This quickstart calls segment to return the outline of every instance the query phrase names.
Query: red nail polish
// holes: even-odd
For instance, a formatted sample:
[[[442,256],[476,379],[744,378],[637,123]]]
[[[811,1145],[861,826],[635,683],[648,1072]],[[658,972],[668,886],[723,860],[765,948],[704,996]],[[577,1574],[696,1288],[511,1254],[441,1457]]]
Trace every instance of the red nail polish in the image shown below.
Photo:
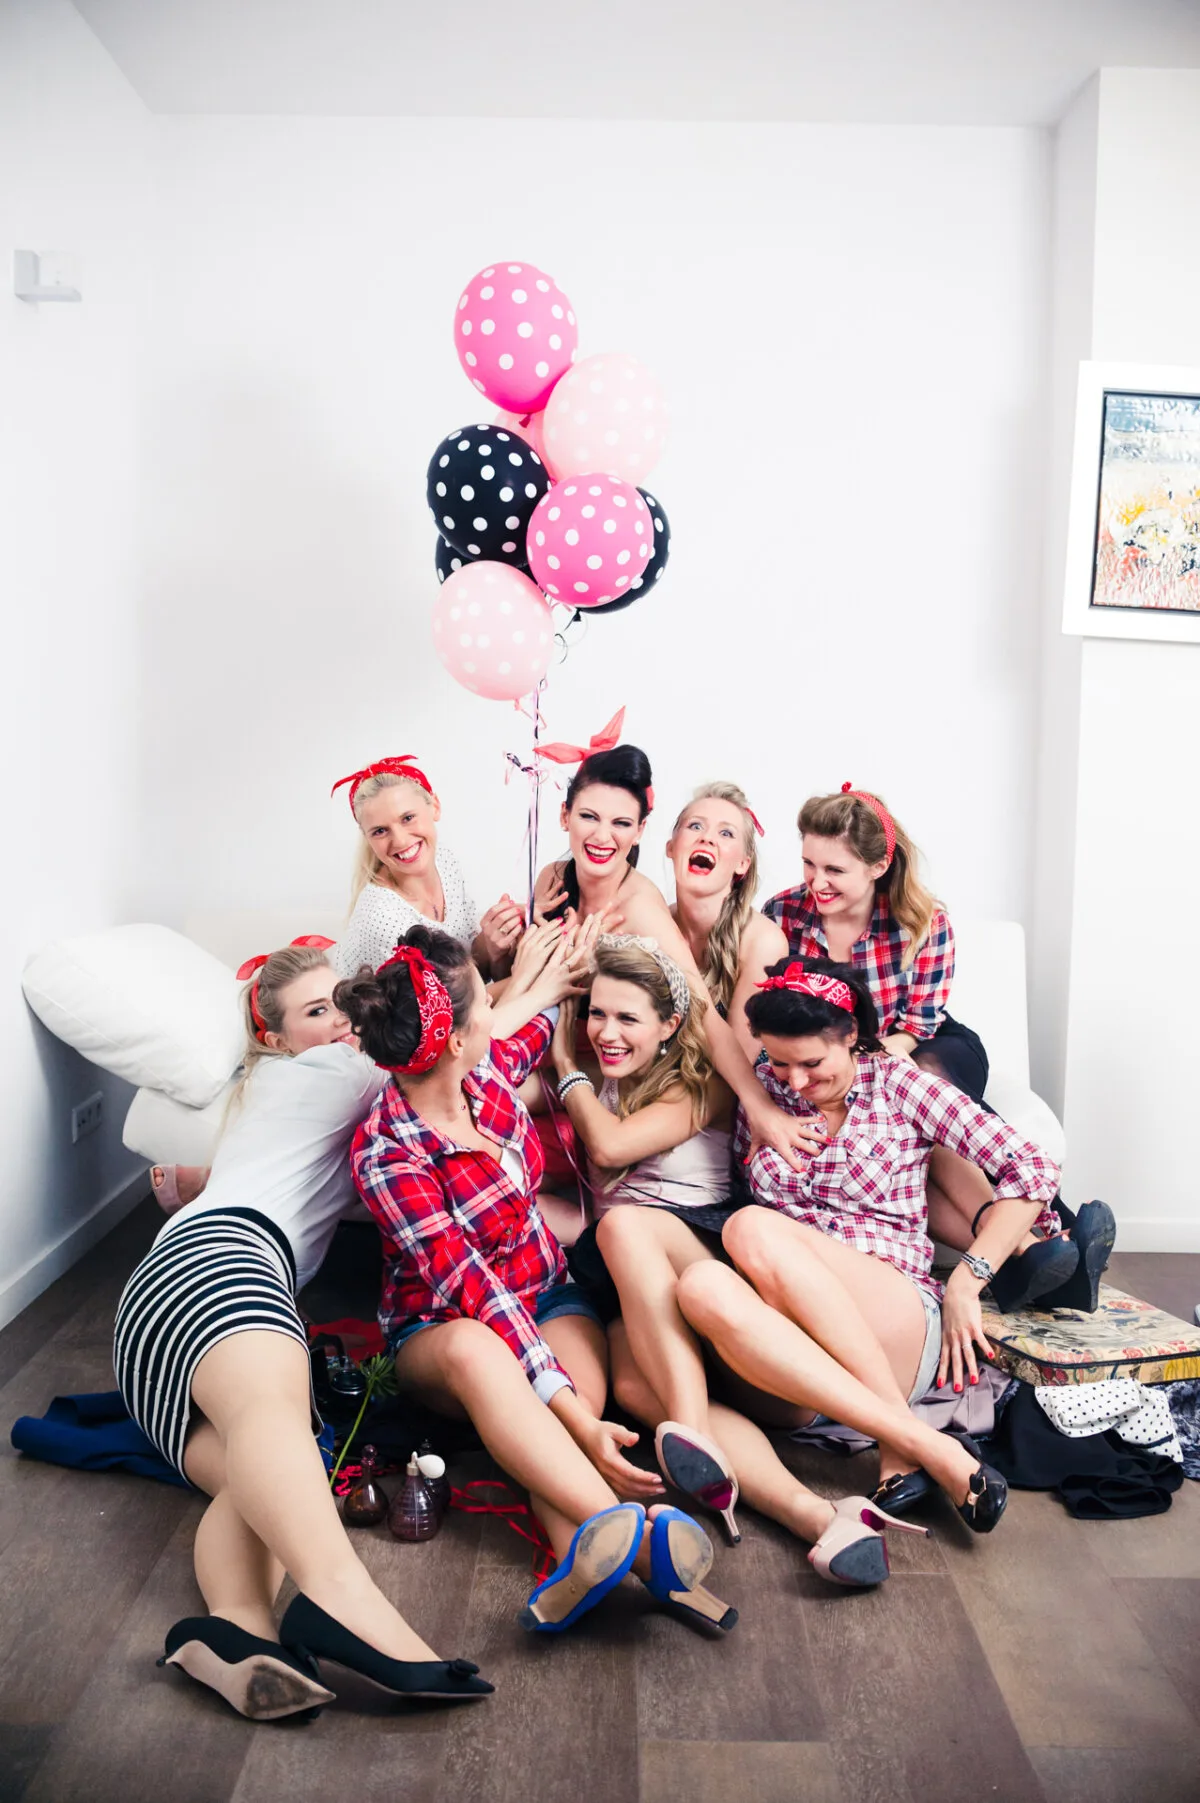
[[[978,1375],[972,1375],[970,1379],[970,1382],[973,1386],[978,1384]]]
[[[940,1378],[937,1381],[937,1387],[940,1388],[944,1387],[944,1379]]]
[[[956,1393],[961,1392],[962,1388],[961,1383],[957,1382],[954,1385],[954,1389]]]

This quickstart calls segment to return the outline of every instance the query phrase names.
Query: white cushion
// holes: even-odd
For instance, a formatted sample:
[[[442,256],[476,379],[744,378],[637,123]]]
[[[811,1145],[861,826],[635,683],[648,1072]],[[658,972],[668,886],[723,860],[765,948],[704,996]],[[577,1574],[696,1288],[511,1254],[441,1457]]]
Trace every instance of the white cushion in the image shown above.
[[[22,983],[29,1005],[51,1031],[97,1065],[139,1087],[152,1088],[185,1105],[203,1109],[222,1091],[240,1060],[244,1041],[239,985],[231,971],[216,958],[174,931],[159,925],[143,924],[117,927],[51,943],[28,960]]]
[[[211,1165],[225,1117],[227,1105],[235,1087],[235,1079],[231,1079],[212,1102],[203,1108],[187,1107],[155,1090],[144,1088],[137,1090],[126,1117],[123,1130],[123,1142],[128,1149],[153,1164]]]

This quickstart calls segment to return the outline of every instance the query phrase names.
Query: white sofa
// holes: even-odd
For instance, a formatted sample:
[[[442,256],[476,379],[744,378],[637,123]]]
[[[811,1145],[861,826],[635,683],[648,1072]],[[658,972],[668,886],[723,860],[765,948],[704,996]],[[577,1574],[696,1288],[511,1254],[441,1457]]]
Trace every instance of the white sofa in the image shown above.
[[[1063,1130],[1050,1108],[1030,1088],[1024,932],[1018,923],[1004,921],[955,922],[958,958],[952,1002],[953,1015],[980,1033],[992,1066],[986,1098],[1001,1116],[1061,1165],[1065,1149]],[[152,1089],[138,1089],[124,1126],[124,1145],[155,1163],[205,1164],[209,1161],[233,1081],[232,1073],[226,1089],[204,1109],[189,1108]],[[343,924],[326,909],[290,909],[285,911],[197,914],[185,921],[184,934],[234,969],[248,955],[286,943],[302,932],[323,932],[334,938]]]

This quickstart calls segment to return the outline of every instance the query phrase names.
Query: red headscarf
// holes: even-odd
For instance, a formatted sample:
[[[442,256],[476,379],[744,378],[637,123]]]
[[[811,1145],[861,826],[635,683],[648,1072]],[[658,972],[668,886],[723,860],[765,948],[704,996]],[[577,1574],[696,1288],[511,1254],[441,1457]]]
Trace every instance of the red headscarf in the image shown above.
[[[236,975],[239,982],[255,977],[249,991],[249,1005],[252,1018],[255,1024],[255,1037],[265,1043],[266,1025],[258,1005],[259,982],[256,974],[265,966],[273,954],[261,954],[244,962],[238,969]],[[325,950],[333,946],[336,942],[322,935],[301,935],[289,943],[294,947],[314,947]]]
[[[432,796],[433,790],[427,777],[413,762],[413,754],[404,754],[399,757],[383,758],[338,781],[331,790],[331,798],[341,786],[349,784],[349,802],[353,814],[356,793],[364,781],[382,774],[390,774],[406,778],[416,783]]]
[[[417,1045],[408,1060],[401,1064],[380,1066],[395,1073],[409,1075],[423,1074],[435,1064],[444,1050],[453,1026],[453,1005],[448,991],[431,964],[419,950],[402,943],[379,968],[377,974],[394,965],[402,964],[407,967],[419,1010],[420,1033]]]
[[[884,832],[889,865],[894,856],[896,845],[896,831],[894,821],[878,797],[870,793],[853,789],[848,781],[842,785],[842,792],[862,801],[877,815]]]
[[[757,986],[759,990],[785,990],[822,1000],[846,1012],[854,1013],[855,999],[851,988],[842,980],[823,974],[810,973],[800,963],[789,963],[783,974],[769,977]]]

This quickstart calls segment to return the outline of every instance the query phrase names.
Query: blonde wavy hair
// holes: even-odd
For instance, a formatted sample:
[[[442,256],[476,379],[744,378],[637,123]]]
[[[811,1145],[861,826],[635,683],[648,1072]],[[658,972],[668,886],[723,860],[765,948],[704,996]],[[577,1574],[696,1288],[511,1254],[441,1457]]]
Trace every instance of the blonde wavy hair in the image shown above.
[[[708,1004],[684,971],[679,972],[691,995],[691,1005],[676,1030],[652,1063],[620,1088],[617,1114],[622,1120],[682,1087],[691,1105],[693,1133],[705,1126],[709,1083],[714,1072],[702,1023]],[[636,944],[607,945],[602,937],[597,943],[593,974],[636,985],[646,993],[660,1021],[665,1023],[678,1013],[666,974],[654,953]],[[621,1180],[632,1166],[606,1176],[606,1187]]]
[[[908,968],[927,936],[940,904],[919,878],[919,852],[894,816],[895,850],[888,870],[876,880],[876,889],[885,891],[891,915],[908,935],[901,966]],[[852,852],[868,865],[884,861],[888,855],[883,824],[869,804],[850,793],[842,792],[808,799],[798,813],[799,833],[846,841]],[[887,806],[879,795],[880,806]]]
[[[381,881],[389,888],[394,887],[385,866],[375,853],[365,833],[361,832],[361,806],[388,788],[403,785],[410,787],[427,803],[432,799],[429,792],[411,778],[385,771],[365,779],[359,786],[354,798],[353,809],[356,820],[360,822],[360,840],[352,878],[350,905],[352,911],[363,890],[371,883]]]
[[[724,801],[736,807],[741,813],[743,830],[743,853],[750,861],[743,877],[735,878],[708,937],[703,975],[706,986],[715,1005],[724,1013],[728,1012],[739,975],[741,938],[754,911],[754,900],[759,882],[756,831],[746,795],[738,785],[730,782],[714,781],[700,786],[677,816],[671,837],[679,831],[694,803],[707,799]]]
[[[245,986],[242,999],[243,1018],[246,1034],[240,1078],[227,1106],[224,1125],[233,1109],[241,1104],[246,1086],[256,1067],[265,1061],[290,1056],[284,1051],[267,1046],[259,1036],[259,1029],[251,1009],[251,994],[257,981],[256,1003],[267,1032],[282,1033],[284,1012],[283,993],[289,986],[308,971],[330,962],[325,949],[314,946],[287,946],[272,953],[267,962]]]

